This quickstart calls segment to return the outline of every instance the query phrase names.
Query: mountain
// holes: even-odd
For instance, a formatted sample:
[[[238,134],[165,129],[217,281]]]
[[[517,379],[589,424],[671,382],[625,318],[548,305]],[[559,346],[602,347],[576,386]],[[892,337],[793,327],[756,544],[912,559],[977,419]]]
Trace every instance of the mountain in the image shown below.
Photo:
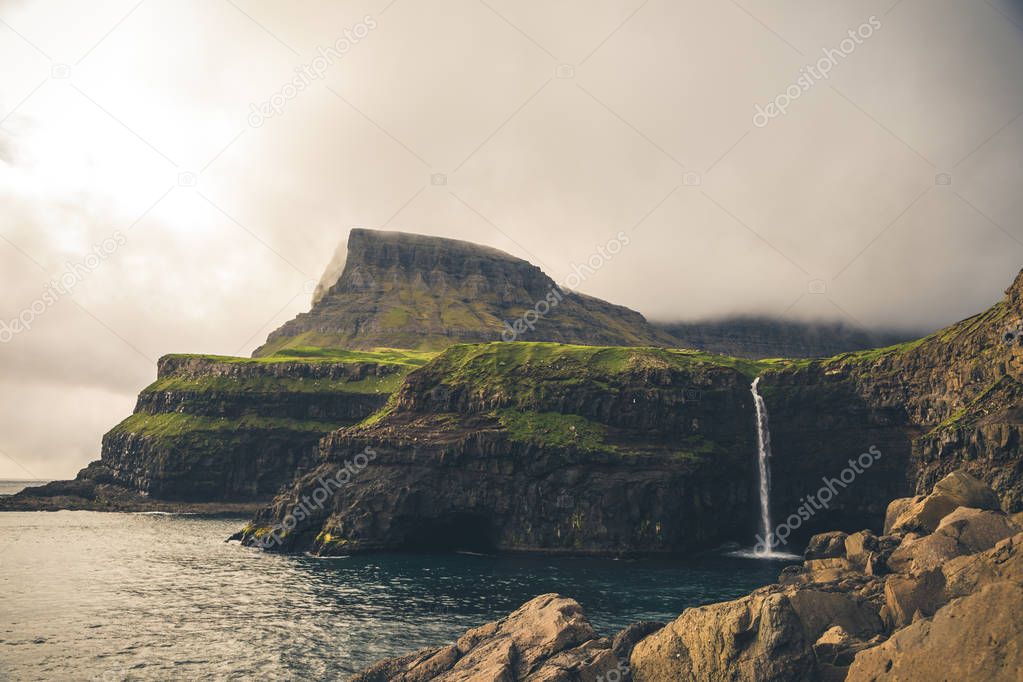
[[[678,340],[649,324],[640,313],[562,288],[536,266],[498,250],[463,241],[396,232],[353,229],[349,235],[347,260],[339,279],[317,299],[312,308],[273,332],[253,356],[262,357],[286,348],[305,347],[368,349],[383,347],[441,350],[454,343],[524,340],[591,345],[674,346]]]
[[[675,337],[680,347],[694,348],[719,354],[750,358],[817,358],[830,357],[840,353],[884,347],[919,338],[921,333],[862,329],[839,322],[806,322],[754,316],[738,316],[726,318],[705,320],[694,322],[653,322],[654,325]]]

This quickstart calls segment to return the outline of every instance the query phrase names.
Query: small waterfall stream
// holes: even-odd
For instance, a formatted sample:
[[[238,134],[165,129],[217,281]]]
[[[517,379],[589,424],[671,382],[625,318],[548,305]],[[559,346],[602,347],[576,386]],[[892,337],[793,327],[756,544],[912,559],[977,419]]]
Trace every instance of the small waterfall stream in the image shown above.
[[[771,549],[769,543],[772,536],[772,527],[770,513],[770,470],[769,466],[770,450],[770,432],[765,402],[758,390],[760,377],[756,377],[752,383],[751,390],[755,407],[758,456],[759,494],[760,516],[760,537],[765,544],[764,551],[757,554],[771,554]]]
[[[771,520],[770,507],[771,481],[770,461],[771,455],[771,442],[768,415],[765,402],[759,391],[760,376],[751,383],[751,393],[754,401],[756,424],[758,467],[760,523],[757,544],[752,552],[744,551],[736,553],[742,556],[770,559],[791,559],[799,557],[789,553],[777,551],[771,544],[771,540],[774,536],[774,528]]]

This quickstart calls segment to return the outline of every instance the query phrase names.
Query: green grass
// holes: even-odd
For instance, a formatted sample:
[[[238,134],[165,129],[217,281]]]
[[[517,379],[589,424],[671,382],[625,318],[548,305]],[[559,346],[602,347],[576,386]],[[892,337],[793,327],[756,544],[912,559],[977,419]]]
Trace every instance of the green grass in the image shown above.
[[[233,419],[208,417],[179,413],[168,413],[154,414],[136,413],[114,427],[111,433],[129,433],[156,438],[171,438],[200,433],[231,433],[239,431],[274,431],[283,430],[305,432],[325,433],[337,428],[337,424],[331,422],[309,421],[251,416],[245,416]]]
[[[240,378],[227,376],[208,376],[195,378],[177,375],[172,375],[158,380],[144,389],[143,393],[176,392],[205,393],[258,394],[298,393],[313,394],[336,393],[361,394],[390,394],[402,383],[405,373],[395,373],[385,376],[371,376],[358,381],[348,381],[341,379],[310,379],[277,377],[273,376]]]
[[[511,409],[498,410],[495,415],[512,440],[553,447],[575,447],[585,450],[614,452],[618,448],[605,443],[605,427],[580,416],[546,412],[524,412]]]
[[[179,359],[200,359],[229,364],[244,364],[261,365],[288,362],[364,363],[405,366],[413,368],[425,365],[436,356],[436,352],[383,348],[379,348],[369,351],[314,347],[310,346],[300,346],[283,349],[271,355],[255,358],[228,356],[193,354],[175,354],[167,357]]]
[[[437,357],[431,366],[444,372],[452,384],[465,379],[470,381],[486,378],[514,378],[527,368],[553,377],[572,372],[579,377],[610,378],[620,375],[648,370],[698,371],[725,368],[737,371],[751,379],[763,372],[778,367],[784,360],[761,361],[718,355],[690,349],[666,349],[651,347],[606,347],[573,345],[542,342],[517,342],[511,343],[465,344],[453,346]]]
[[[211,355],[173,355],[168,358],[183,360],[195,359],[223,365],[261,367],[283,363],[336,364],[369,364],[395,368],[392,373],[382,376],[370,376],[358,381],[342,379],[312,379],[276,376],[271,373],[241,377],[212,375],[196,377],[174,374],[161,378],[143,390],[145,394],[165,391],[269,394],[286,392],[310,393],[388,394],[396,390],[407,373],[428,363],[437,353],[382,348],[368,351],[300,347],[278,352],[271,356],[256,358],[245,358]]]

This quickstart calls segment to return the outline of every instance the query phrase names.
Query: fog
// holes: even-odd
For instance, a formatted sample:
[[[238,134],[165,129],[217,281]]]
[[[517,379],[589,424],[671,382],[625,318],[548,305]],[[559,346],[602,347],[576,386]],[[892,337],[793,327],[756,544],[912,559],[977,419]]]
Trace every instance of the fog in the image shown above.
[[[527,258],[559,280],[621,230],[632,235],[629,244],[580,288],[663,321],[740,314],[835,320],[866,327],[937,328],[991,305],[1023,265],[1023,3],[1006,0],[913,0],[796,2],[792,0],[475,0],[300,2],[261,0],[96,0],[92,2],[0,0],[0,313],[0,324],[24,316],[32,328],[0,337],[0,478],[66,478],[98,455],[101,435],[131,411],[138,390],[154,379],[156,358],[170,352],[250,353],[276,327],[308,307],[322,275],[352,226],[385,228],[472,240]]]

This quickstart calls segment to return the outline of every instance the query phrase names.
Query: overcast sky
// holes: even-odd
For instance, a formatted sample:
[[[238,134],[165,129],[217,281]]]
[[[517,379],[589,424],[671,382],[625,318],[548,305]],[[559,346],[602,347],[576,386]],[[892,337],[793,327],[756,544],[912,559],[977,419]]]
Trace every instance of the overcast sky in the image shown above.
[[[68,477],[98,455],[101,434],[130,413],[138,390],[154,379],[156,358],[170,352],[250,353],[273,328],[307,308],[314,285],[351,226],[382,227],[473,240],[528,258],[559,280],[623,230],[631,243],[579,287],[585,292],[633,307],[654,319],[691,319],[739,313],[834,319],[858,325],[937,328],[991,305],[1023,264],[1023,13],[1017,0],[703,0],[304,0],[90,0],[0,0],[0,325],[26,314],[32,328],[0,338],[0,478]],[[786,113],[766,106],[788,90]],[[63,278],[74,285],[55,293],[49,282]]]

